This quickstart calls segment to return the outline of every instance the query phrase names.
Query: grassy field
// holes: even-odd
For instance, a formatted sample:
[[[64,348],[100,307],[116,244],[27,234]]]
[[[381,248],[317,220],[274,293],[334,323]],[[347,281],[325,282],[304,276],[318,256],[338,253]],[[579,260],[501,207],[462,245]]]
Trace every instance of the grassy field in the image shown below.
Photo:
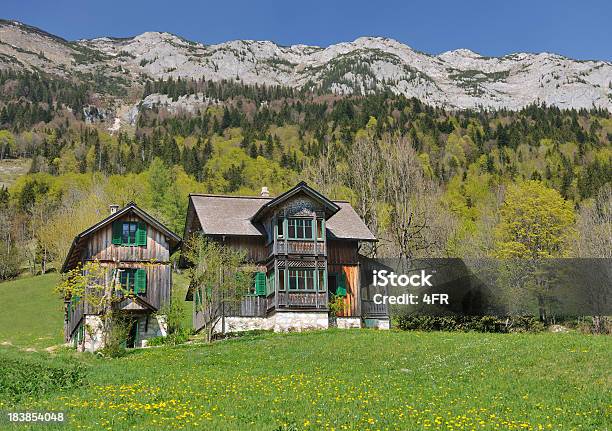
[[[610,338],[570,334],[520,334],[428,333],[360,330],[258,335],[218,342],[211,345],[191,345],[137,350],[120,359],[108,360],[82,355],[79,359],[88,365],[87,383],[80,388],[23,401],[11,409],[61,410],[70,413],[69,429],[148,430],[212,429],[217,430],[422,430],[606,430],[610,423],[610,402],[612,382],[609,365],[612,361]],[[60,353],[55,360],[61,362],[68,353]]]
[[[612,342],[610,337],[552,333],[528,334],[433,333],[361,330],[331,330],[318,332],[250,335],[206,345],[200,344],[133,350],[120,359],[109,359],[63,350],[53,353],[24,351],[12,346],[0,346],[0,384],[7,379],[9,360],[32,361],[43,373],[47,363],[58,368],[75,361],[86,367],[86,378],[80,385],[60,391],[54,389],[18,400],[0,397],[0,411],[66,411],[70,418],[66,427],[45,425],[43,429],[140,430],[561,430],[607,430],[612,420],[612,372]],[[61,310],[56,310],[57,300],[49,290],[57,276],[49,275],[0,284],[0,340],[9,340],[17,346],[43,347],[61,341]],[[187,284],[180,276],[175,279],[182,295]],[[27,364],[12,369],[29,370]],[[21,424],[13,429],[29,429]]]
[[[53,292],[53,288],[58,279],[58,274],[48,274],[43,276],[22,278],[11,281],[0,283],[0,302],[2,311],[0,315],[0,343],[9,343],[24,348],[43,348],[63,343],[63,306],[61,300]]]

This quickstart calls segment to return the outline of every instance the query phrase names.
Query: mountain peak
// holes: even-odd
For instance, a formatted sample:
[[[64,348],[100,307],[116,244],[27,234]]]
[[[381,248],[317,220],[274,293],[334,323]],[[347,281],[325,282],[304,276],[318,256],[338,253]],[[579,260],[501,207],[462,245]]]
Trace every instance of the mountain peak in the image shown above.
[[[278,85],[301,89],[307,87],[342,95],[357,95],[388,91],[418,98],[429,104],[452,108],[497,108],[519,109],[531,103],[540,102],[565,108],[590,108],[594,106],[612,111],[612,64],[604,61],[577,61],[553,54],[512,54],[501,57],[485,57],[469,49],[457,49],[434,56],[417,51],[394,39],[377,36],[365,36],[325,47],[297,44],[287,47],[270,41],[238,40],[211,45],[193,42],[167,32],[151,31],[129,38],[100,37],[95,39],[70,42],[25,24],[0,20],[0,68],[40,70],[77,80],[101,70],[106,71],[107,78],[125,86],[141,86],[144,78],[155,79],[174,77],[214,80],[235,80],[237,76],[244,84]]]

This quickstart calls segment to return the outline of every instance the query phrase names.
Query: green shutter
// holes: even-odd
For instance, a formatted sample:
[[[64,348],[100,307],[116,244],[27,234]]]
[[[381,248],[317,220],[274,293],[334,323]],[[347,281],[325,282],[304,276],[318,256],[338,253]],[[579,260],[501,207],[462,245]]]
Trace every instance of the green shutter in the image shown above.
[[[275,272],[273,271],[268,275],[267,282],[267,294],[269,294],[275,292]]]
[[[146,293],[147,276],[146,271],[147,270],[141,269],[137,269],[135,272],[134,289],[134,293],[138,294],[141,293]]]
[[[338,277],[338,286],[336,292],[336,296],[343,297],[347,295],[346,277],[344,273],[345,272],[341,272]]]
[[[123,223],[119,221],[114,221],[112,227],[112,244],[117,245],[121,245],[122,243],[122,235]]]
[[[266,274],[263,272],[257,272],[255,275],[255,291],[256,295],[260,295],[265,296],[266,294]]]
[[[147,244],[147,228],[145,223],[139,221],[136,233],[136,245],[139,246],[146,246]]]

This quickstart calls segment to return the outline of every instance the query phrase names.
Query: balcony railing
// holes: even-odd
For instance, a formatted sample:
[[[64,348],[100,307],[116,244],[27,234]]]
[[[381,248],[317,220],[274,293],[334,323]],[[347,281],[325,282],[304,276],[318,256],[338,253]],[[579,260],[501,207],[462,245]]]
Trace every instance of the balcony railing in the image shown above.
[[[270,254],[290,254],[313,255],[326,255],[326,247],[324,241],[304,240],[286,240],[278,239],[271,243],[268,250]]]
[[[286,292],[279,292],[278,301],[279,307],[288,308],[308,308],[327,309],[327,292]]]
[[[229,316],[246,317],[264,317],[270,309],[274,308],[275,300],[274,293],[266,297],[263,296],[247,295],[241,298],[237,303],[225,304],[225,315]]]

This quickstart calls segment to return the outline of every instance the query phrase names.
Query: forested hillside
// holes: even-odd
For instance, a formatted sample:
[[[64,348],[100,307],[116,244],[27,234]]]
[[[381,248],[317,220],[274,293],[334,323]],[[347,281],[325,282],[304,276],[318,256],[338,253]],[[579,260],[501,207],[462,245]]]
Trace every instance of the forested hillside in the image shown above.
[[[232,81],[180,80],[148,81],[143,96],[164,94],[174,100],[186,95],[203,102],[199,110],[172,112],[162,104],[142,105],[134,126],[111,134],[91,121],[98,114],[89,105],[96,97],[91,88],[30,73],[1,72],[0,81],[0,159],[31,158],[31,172],[0,191],[0,278],[10,278],[25,269],[35,273],[59,267],[75,234],[107,215],[108,204],[135,201],[182,235],[188,193],[199,192],[239,194],[257,194],[264,185],[277,194],[304,179],[325,194],[340,199],[348,199],[381,240],[376,249],[363,251],[380,255],[425,256],[497,256],[503,254],[504,208],[518,206],[521,193],[542,194],[542,205],[565,204],[572,213],[559,220],[567,237],[547,253],[553,256],[596,256],[609,255],[612,165],[612,116],[606,109],[569,110],[533,105],[518,111],[449,111],[389,93],[349,97],[303,92],[281,87],[249,86]]]

